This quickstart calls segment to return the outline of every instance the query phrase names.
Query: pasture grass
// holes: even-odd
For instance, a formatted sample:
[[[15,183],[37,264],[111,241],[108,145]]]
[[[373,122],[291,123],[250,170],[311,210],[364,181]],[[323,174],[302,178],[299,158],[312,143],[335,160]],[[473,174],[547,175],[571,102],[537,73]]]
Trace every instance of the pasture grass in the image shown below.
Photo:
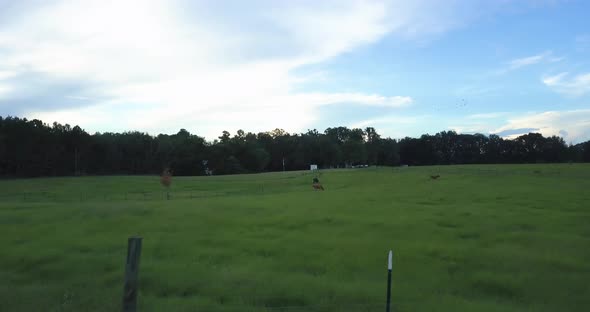
[[[558,165],[516,165],[377,168],[321,171],[320,179],[327,191],[311,191],[311,172],[294,172],[204,177],[175,177],[171,188],[172,200],[166,200],[158,177],[144,176],[48,178],[0,180],[0,311],[117,311],[121,306],[127,238],[136,234],[144,237],[140,268],[139,311],[384,311],[387,250],[394,249],[393,286],[393,311],[590,311],[590,164]],[[430,180],[430,174],[441,174],[440,180]]]

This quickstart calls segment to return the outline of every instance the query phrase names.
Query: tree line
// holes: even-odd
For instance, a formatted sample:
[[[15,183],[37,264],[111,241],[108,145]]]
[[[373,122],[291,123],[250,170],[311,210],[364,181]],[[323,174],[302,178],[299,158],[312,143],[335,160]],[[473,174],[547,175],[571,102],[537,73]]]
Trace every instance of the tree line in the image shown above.
[[[280,129],[267,132],[253,133],[240,130],[233,135],[225,130],[218,138],[211,142],[182,128],[177,134],[152,136],[146,133],[134,131],[119,133],[88,133],[78,126],[63,125],[58,123],[46,124],[39,120],[28,120],[24,118],[0,116],[0,176],[14,177],[131,174],[158,174],[167,167],[176,175],[234,174],[272,171],[309,169],[309,164],[316,164],[321,168],[348,167],[358,165],[434,165],[459,164],[590,162],[590,141],[574,145],[567,145],[563,139],[557,136],[545,137],[537,133],[529,133],[512,140],[504,139],[496,135],[470,134],[459,134],[453,131],[444,131],[433,135],[425,134],[418,138],[407,137],[399,140],[381,137],[372,126],[364,129],[341,127],[328,128],[324,131],[310,130],[304,133],[292,134]]]

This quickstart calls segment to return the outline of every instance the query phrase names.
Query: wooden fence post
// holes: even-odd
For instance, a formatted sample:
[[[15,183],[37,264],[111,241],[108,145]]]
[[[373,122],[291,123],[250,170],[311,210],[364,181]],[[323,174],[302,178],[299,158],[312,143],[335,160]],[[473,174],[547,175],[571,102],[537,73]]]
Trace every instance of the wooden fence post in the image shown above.
[[[123,312],[133,312],[137,311],[138,278],[142,241],[142,237],[130,237],[128,240],[128,247],[127,258],[125,268],[125,279],[123,299]]]

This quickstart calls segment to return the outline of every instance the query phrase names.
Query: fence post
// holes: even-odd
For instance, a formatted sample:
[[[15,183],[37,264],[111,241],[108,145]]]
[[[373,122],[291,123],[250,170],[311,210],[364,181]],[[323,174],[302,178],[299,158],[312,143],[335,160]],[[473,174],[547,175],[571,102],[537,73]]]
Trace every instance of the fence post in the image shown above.
[[[391,287],[392,261],[393,253],[390,249],[388,257],[388,269],[387,288],[387,295],[386,308],[386,312],[390,312],[391,300]]]
[[[122,312],[137,312],[138,279],[140,254],[141,256],[142,237],[130,237],[128,240],[128,245],[127,258],[125,268],[125,279],[123,299],[123,305]]]

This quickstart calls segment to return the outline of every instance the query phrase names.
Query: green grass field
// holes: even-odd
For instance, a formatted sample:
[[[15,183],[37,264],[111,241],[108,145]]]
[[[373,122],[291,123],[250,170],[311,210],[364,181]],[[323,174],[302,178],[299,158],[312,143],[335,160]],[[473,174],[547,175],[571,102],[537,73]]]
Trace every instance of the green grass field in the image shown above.
[[[377,168],[322,171],[320,178],[327,191],[312,191],[310,172],[294,172],[212,177],[177,177],[173,180],[171,200],[165,200],[158,177],[97,177],[0,180],[0,311],[118,311],[121,305],[127,238],[137,234],[144,238],[140,269],[139,311],[385,311],[387,250],[394,249],[393,288],[393,311],[590,311],[590,165],[557,165],[528,165]],[[429,174],[441,174],[440,180],[430,180]]]

